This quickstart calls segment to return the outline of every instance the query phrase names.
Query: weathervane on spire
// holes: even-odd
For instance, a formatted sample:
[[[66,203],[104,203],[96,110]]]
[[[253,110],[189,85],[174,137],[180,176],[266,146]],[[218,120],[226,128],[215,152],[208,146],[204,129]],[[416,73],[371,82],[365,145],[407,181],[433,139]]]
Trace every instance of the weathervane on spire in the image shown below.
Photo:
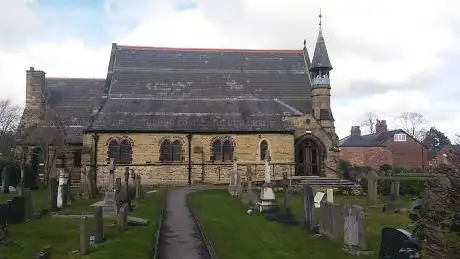
[[[319,17],[319,27],[321,31],[322,27],[321,29],[322,25],[322,16],[321,7],[320,10],[318,17]]]

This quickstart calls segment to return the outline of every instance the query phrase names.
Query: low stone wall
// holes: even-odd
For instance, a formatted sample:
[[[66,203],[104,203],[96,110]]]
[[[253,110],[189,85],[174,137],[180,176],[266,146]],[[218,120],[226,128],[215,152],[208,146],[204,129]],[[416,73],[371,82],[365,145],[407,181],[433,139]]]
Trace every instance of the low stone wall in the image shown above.
[[[135,173],[140,174],[143,185],[184,185],[188,184],[188,163],[178,163],[176,164],[162,164],[140,165],[130,165],[128,169],[134,169]],[[191,174],[192,183],[200,182],[214,184],[226,184],[230,182],[230,175],[233,168],[233,164],[196,164],[192,166],[192,176]],[[238,164],[238,169],[242,178],[246,179],[247,175],[247,171],[250,166],[253,174],[252,181],[264,181],[265,165],[261,163],[247,164]],[[273,180],[282,178],[283,172],[287,172],[288,176],[294,175],[294,165],[290,164],[272,164],[271,176]],[[97,186],[107,186],[109,177],[109,167],[104,165],[98,167],[97,178]],[[115,178],[119,177],[124,179],[124,175],[126,166],[118,166],[115,170]],[[130,179],[131,182],[131,174]]]

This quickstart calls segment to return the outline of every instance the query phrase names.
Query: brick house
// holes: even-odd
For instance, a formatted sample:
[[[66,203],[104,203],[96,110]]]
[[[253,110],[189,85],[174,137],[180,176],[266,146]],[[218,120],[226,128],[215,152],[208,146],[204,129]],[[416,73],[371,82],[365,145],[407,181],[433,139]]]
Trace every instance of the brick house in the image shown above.
[[[397,167],[414,168],[419,168],[423,169],[427,164],[427,149],[423,144],[407,134],[404,130],[398,129],[389,131],[385,120],[377,120],[376,127],[376,133],[366,135],[362,135],[359,126],[352,126],[350,135],[344,138],[339,141],[340,151],[340,158],[349,162],[354,165],[361,166],[368,166],[376,169],[385,164]]]
[[[107,77],[100,79],[65,78],[46,77],[44,72],[31,67],[26,73],[26,103],[19,131],[19,139],[22,146],[28,151],[28,159],[35,167],[43,157],[43,144],[37,130],[46,128],[50,123],[45,119],[45,124],[35,123],[43,121],[45,111],[52,111],[64,132],[68,150],[60,155],[59,166],[74,172],[73,179],[80,178],[80,167],[89,167],[97,172],[98,184],[108,179],[108,161],[113,157],[117,166],[116,173],[121,175],[127,165],[141,175],[144,184],[184,184],[196,182],[219,183],[228,183],[233,160],[242,165],[251,165],[256,179],[263,179],[264,165],[263,156],[269,149],[274,167],[274,177],[281,177],[283,172],[299,175],[316,175],[326,177],[335,177],[338,154],[338,142],[331,107],[329,73],[332,69],[323,35],[320,28],[312,60],[310,58],[304,41],[303,49],[281,50],[201,49],[130,46],[113,44],[108,63]]]
[[[460,154],[460,145],[446,145],[437,153],[435,158],[431,161],[430,160],[429,166],[436,167],[446,163],[445,162],[444,154],[452,154],[450,153]]]

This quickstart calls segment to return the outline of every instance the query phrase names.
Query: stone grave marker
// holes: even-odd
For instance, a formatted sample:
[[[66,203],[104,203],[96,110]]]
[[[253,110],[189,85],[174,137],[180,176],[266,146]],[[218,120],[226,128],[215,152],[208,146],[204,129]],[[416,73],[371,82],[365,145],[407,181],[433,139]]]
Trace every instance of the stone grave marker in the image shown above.
[[[248,165],[247,167],[246,180],[247,187],[245,191],[241,193],[241,202],[247,205],[251,205],[254,206],[257,202],[257,194],[253,192],[252,187],[252,173],[251,166]]]
[[[379,178],[378,174],[374,171],[369,171],[367,176],[368,184],[368,199],[371,201],[376,201],[378,198],[377,185],[378,187],[378,178]]]
[[[240,177],[236,160],[236,158],[233,162],[233,167],[230,173],[230,182],[228,188],[229,194],[233,197],[238,197],[241,192],[241,188]]]
[[[112,191],[114,190],[115,180],[114,176],[115,174],[115,158],[110,158],[109,169],[108,190],[107,188],[108,191]]]
[[[0,227],[4,227],[7,224],[9,215],[9,208],[7,203],[5,204],[0,204]]]
[[[390,228],[383,228],[382,230],[379,256],[378,259],[391,259],[396,258],[400,259],[405,258],[418,258],[421,256],[419,254],[420,248],[415,239],[408,231],[402,229]]]
[[[142,193],[141,176],[137,174],[135,176],[135,198],[137,199],[141,199],[142,197]]]
[[[86,216],[82,216],[80,220],[80,254],[85,255],[88,253],[90,245],[89,240],[89,236],[88,217]]]
[[[325,193],[321,192],[316,192],[315,196],[314,197],[314,204],[315,208],[320,208],[321,204],[321,202],[323,198],[325,195]]]
[[[303,185],[302,192],[302,202],[303,206],[304,222],[310,232],[316,232],[315,215],[314,196],[312,187],[307,185]]]
[[[115,181],[115,187],[114,189],[120,192],[122,188],[122,182],[120,177],[117,177]]]
[[[391,199],[394,201],[397,201],[399,199],[400,193],[400,181],[392,181],[391,184],[390,191],[391,195]]]
[[[58,207],[57,206],[58,188],[58,182],[56,178],[50,178],[50,185],[49,192],[50,190],[50,195],[51,211],[57,211]]]
[[[23,190],[24,204],[24,214],[25,220],[27,220],[32,217],[33,213],[33,202],[31,194],[31,190],[28,188],[24,188]]]
[[[118,195],[118,191],[107,191],[105,194],[103,206],[103,215],[106,216],[113,216],[117,215],[118,211],[119,201]]]
[[[128,208],[127,204],[123,204],[120,209],[120,213],[118,215],[118,219],[117,223],[119,231],[123,231],[126,229],[127,225],[128,212]]]
[[[100,243],[103,241],[104,237],[103,212],[103,208],[100,206],[96,206],[95,209],[95,243]]]
[[[364,213],[361,207],[354,204],[353,206],[345,208],[344,219],[344,241],[345,249],[352,252],[357,251],[364,251],[366,248],[366,244],[365,231],[366,229]]]
[[[12,200],[8,200],[7,202],[8,206],[8,217],[7,221],[12,224],[17,223],[21,223],[24,221],[25,211],[25,204],[24,197],[20,196],[18,197],[13,197]]]

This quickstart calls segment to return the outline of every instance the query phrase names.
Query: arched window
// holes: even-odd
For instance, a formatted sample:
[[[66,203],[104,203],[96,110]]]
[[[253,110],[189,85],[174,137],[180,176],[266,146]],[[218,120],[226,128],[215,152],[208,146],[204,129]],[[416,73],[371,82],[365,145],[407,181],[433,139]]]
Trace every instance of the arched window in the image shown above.
[[[163,162],[171,161],[172,160],[171,158],[172,154],[171,149],[171,144],[169,140],[165,140],[161,143],[160,148],[160,161]]]
[[[266,140],[262,140],[260,143],[260,160],[265,160],[265,157],[267,153],[268,148],[268,144]]]
[[[182,146],[179,140],[175,140],[172,145],[172,161],[178,162],[181,161]]]
[[[215,140],[212,144],[211,161],[222,161],[222,144],[220,140]]]
[[[121,164],[131,164],[132,162],[132,149],[131,144],[129,140],[128,140],[125,139],[120,142],[120,159],[119,159]]]
[[[223,159],[222,161],[226,162],[234,160],[233,159],[233,146],[231,141],[229,140],[225,140],[223,144],[223,152],[222,150],[223,155]]]
[[[118,143],[119,142],[115,140],[111,140],[108,146],[108,163],[110,162],[110,158],[114,158],[115,159],[115,163],[120,163],[120,156],[119,158],[120,151],[120,147]]]

